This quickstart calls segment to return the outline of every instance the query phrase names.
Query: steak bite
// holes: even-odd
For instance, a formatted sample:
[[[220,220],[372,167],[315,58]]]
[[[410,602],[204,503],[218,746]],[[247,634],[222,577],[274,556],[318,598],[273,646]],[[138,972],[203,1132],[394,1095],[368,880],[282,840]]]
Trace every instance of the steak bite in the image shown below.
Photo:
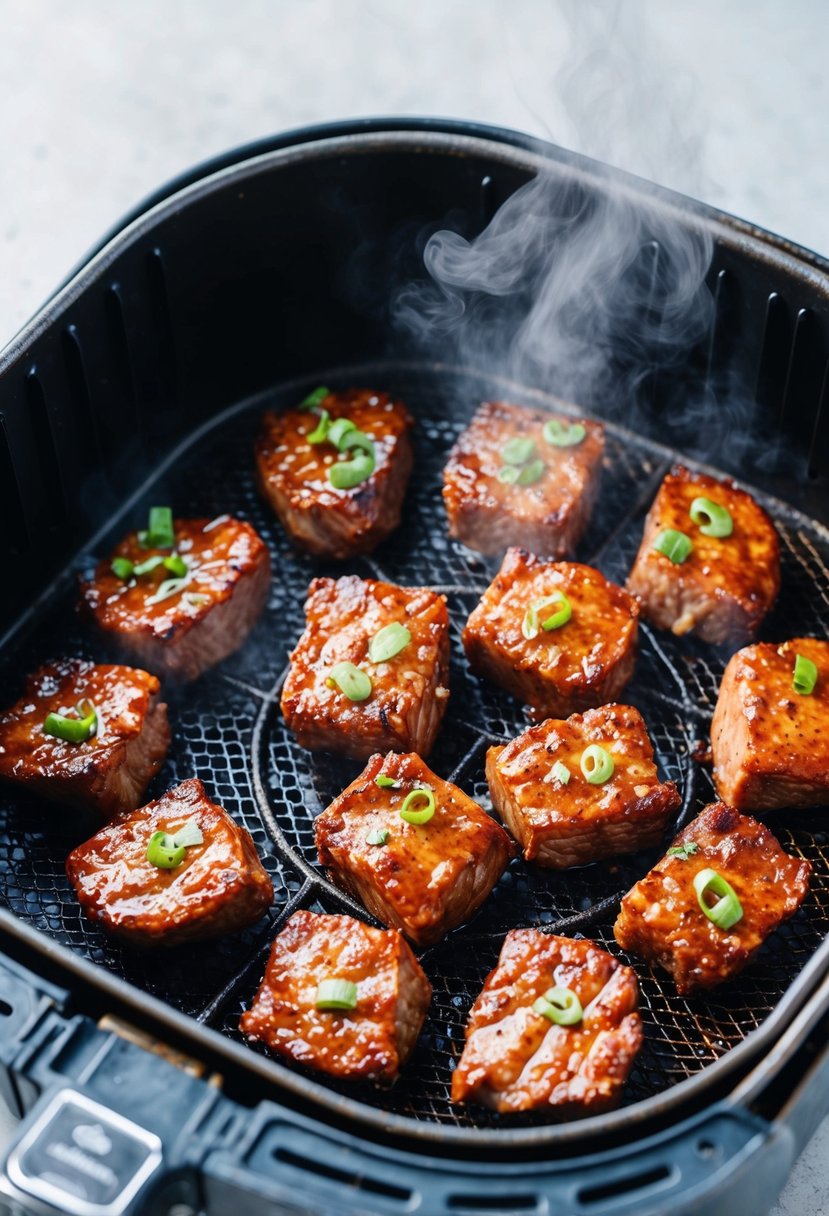
[[[130,533],[81,587],[83,601],[103,630],[113,635],[124,649],[152,669],[181,680],[191,680],[240,648],[266,604],[270,579],[270,560],[266,545],[249,524],[224,515],[213,519],[172,520],[168,508],[152,508],[148,530]]]
[[[95,665],[85,660],[67,659],[44,665],[28,678],[21,700],[0,715],[0,778],[27,790],[80,809],[91,809],[104,820],[136,807],[150,781],[161,768],[169,746],[170,736],[166,705],[160,700],[160,683],[155,676],[135,668],[113,665]]]
[[[432,995],[432,987],[408,945],[396,930],[378,930],[346,915],[319,915],[302,909],[294,913],[274,941],[265,975],[251,1009],[243,1014],[239,1027],[251,1041],[263,1043],[272,1051],[341,1079],[368,1079],[385,1085],[393,1082],[412,1051],[421,1030]]]
[[[287,723],[301,746],[314,750],[329,750],[364,760],[378,750],[416,751],[424,756],[430,752],[448,700],[449,621],[445,597],[425,588],[402,588],[388,583],[349,576],[335,580],[324,578],[312,580],[305,606],[306,628],[292,652],[280,704]]]
[[[575,420],[524,406],[499,402],[485,402],[480,406],[469,425],[455,443],[444,471],[443,496],[452,536],[484,554],[497,554],[510,545],[520,544],[538,554],[559,557],[573,550],[585,529],[598,492],[604,446],[604,429],[600,424],[583,419]]]
[[[189,778],[157,800],[108,825],[70,853],[65,869],[85,914],[108,932],[139,946],[173,946],[183,942],[221,937],[238,931],[261,918],[273,900],[273,885],[260,860],[250,835],[219,806],[209,800],[201,780]]]
[[[461,639],[471,668],[530,705],[534,718],[561,717],[617,699],[632,675],[635,663],[639,608],[634,598],[591,567],[573,563],[545,561],[514,547],[506,553],[501,568],[467,622]]]
[[[749,641],[776,599],[780,585],[779,539],[771,518],[748,493],[737,488],[730,480],[720,481],[677,464],[664,480],[646,519],[642,542],[626,586],[640,600],[644,616],[658,628],[669,629],[678,636],[693,631],[704,641],[718,643]]]
[[[779,645],[761,642],[739,651],[729,661],[722,680],[711,729],[714,776],[719,796],[724,802],[739,809],[766,810],[782,807],[829,805],[829,642],[812,638],[797,638]],[[795,665],[816,679],[809,693],[810,680],[795,687]]]
[[[372,756],[363,772],[314,822],[319,859],[337,883],[356,898],[381,922],[399,929],[420,948],[432,945],[473,915],[494,887],[512,854],[512,844],[504,830],[458,787],[437,777],[416,754]]]
[[[771,933],[796,912],[808,892],[810,863],[788,856],[767,827],[719,802],[710,805],[676,837],[664,858],[624,896],[614,930],[619,946],[665,968],[672,976],[680,996],[716,986],[740,972]]]
[[[341,558],[370,552],[397,527],[413,461],[413,453],[409,432],[414,423],[405,405],[384,393],[359,388],[333,394],[321,389],[311,394],[301,406],[283,412],[267,411],[262,419],[262,430],[255,446],[259,486],[291,539],[302,548],[317,556]]]
[[[495,809],[522,846],[525,858],[543,866],[561,869],[655,845],[660,841],[669,817],[681,804],[674,782],[659,782],[645,723],[635,707],[610,705],[571,716],[567,721],[548,720],[525,731],[507,745],[488,748],[486,775]]]
[[[644,1035],[638,1009],[638,985],[633,971],[590,941],[553,936],[536,929],[515,929],[506,936],[496,968],[490,974],[468,1017],[464,1050],[452,1078],[452,1102],[477,1102],[503,1113],[544,1110],[556,1116],[570,1118],[600,1113],[617,1104]]]

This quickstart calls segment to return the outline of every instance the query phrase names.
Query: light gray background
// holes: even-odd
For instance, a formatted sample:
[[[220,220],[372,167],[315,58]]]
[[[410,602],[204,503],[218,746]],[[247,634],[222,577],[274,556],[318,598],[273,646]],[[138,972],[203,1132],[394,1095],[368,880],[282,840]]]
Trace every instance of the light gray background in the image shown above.
[[[827,160],[829,6],[818,0],[688,0],[557,3],[546,0],[336,0],[0,0],[0,347],[16,331],[104,230],[137,201],[188,165],[241,142],[304,123],[364,115],[417,114],[476,119],[534,132],[703,198],[824,253],[829,253],[829,167]],[[779,1216],[821,1216],[829,1210],[829,1121],[801,1160],[775,1212]],[[0,1111],[0,1142],[13,1125]]]

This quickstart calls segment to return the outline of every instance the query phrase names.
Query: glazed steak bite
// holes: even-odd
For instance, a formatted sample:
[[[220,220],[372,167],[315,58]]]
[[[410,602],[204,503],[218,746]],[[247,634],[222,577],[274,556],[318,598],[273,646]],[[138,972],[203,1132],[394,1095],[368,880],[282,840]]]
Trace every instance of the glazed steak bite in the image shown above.
[[[364,760],[378,750],[416,751],[427,756],[435,739],[448,700],[449,621],[445,598],[426,588],[402,588],[388,583],[349,576],[335,580],[323,578],[313,580],[305,606],[306,628],[290,657],[290,666],[281,697],[281,707],[287,723],[301,746],[316,750],[330,750]]]
[[[0,716],[0,778],[52,800],[93,811],[104,819],[134,808],[165,759],[170,740],[166,706],[160,699],[159,679],[145,671],[118,665],[98,665],[75,659],[46,664],[28,678],[22,698]]]
[[[572,551],[586,527],[598,490],[604,444],[603,426],[585,419],[574,420],[527,407],[500,402],[483,402],[468,427],[458,438],[444,471],[443,496],[452,536],[484,554],[496,554],[517,543],[539,554],[558,557]]]
[[[724,802],[739,809],[764,810],[785,807],[829,805],[829,642],[812,638],[799,638],[777,645],[763,642],[738,651],[726,666],[710,731],[717,791]]]
[[[452,1079],[452,1102],[477,1102],[504,1113],[538,1110],[569,1118],[596,1114],[616,1105],[644,1036],[638,1010],[638,987],[633,971],[590,941],[553,936],[534,929],[516,929],[507,934],[496,968],[490,973],[469,1015],[464,1050]]]
[[[659,781],[645,724],[636,708],[622,705],[608,705],[562,721],[548,720],[527,730],[507,745],[488,748],[486,774],[495,809],[521,845],[526,859],[551,868],[564,868],[658,844],[670,815],[681,805],[675,783]]]
[[[419,947],[430,946],[473,915],[498,880],[512,854],[512,844],[503,829],[460,789],[436,776],[416,754],[372,756],[363,773],[315,820],[315,836],[319,859],[337,883],[355,897],[381,922],[399,929]]]
[[[210,801],[200,780],[188,779],[158,799],[107,826],[69,854],[66,869],[84,913],[108,932],[139,946],[172,946],[184,942],[219,937],[234,933],[261,918],[273,899],[273,884],[260,861],[250,835],[219,806]]]
[[[148,530],[130,533],[107,559],[99,564],[92,579],[81,583],[82,599],[100,627],[149,668],[182,680],[191,680],[241,647],[267,601],[270,577],[270,558],[264,542],[250,525],[225,515],[211,519],[173,520],[167,508],[153,508]]]
[[[274,941],[266,972],[251,1009],[243,1014],[240,1027],[251,1041],[263,1043],[272,1051],[339,1078],[366,1079],[385,1084],[394,1081],[416,1043],[431,999],[431,986],[408,945],[396,931],[375,929],[346,915],[320,915],[302,910],[295,912]]]
[[[672,975],[680,996],[712,987],[736,975],[749,961],[768,936],[797,910],[808,892],[810,863],[788,856],[765,825],[717,802],[710,805],[677,836],[664,858],[625,895],[614,929],[619,946],[665,968]]]
[[[354,389],[334,394],[320,388],[298,407],[281,413],[267,411],[255,449],[260,488],[293,542],[314,555],[341,558],[369,552],[397,527],[413,460],[409,431],[414,423],[405,405],[385,393]]]
[[[658,627],[680,635],[693,631],[706,642],[749,641],[776,599],[780,584],[779,540],[772,520],[751,496],[728,480],[721,481],[678,465],[665,477],[646,519],[642,542],[626,586],[640,601],[645,617]]]
[[[506,553],[501,568],[470,617],[461,637],[471,668],[530,705],[534,717],[563,716],[617,699],[632,675],[635,663],[639,608],[634,598],[591,567],[573,563],[545,561],[514,547]]]

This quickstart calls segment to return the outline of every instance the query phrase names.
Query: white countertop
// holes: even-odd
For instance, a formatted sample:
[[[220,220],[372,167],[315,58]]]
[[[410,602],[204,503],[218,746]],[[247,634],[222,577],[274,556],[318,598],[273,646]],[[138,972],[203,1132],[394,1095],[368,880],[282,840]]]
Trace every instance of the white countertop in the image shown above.
[[[609,2],[554,5],[551,0],[239,0],[145,0],[135,5],[97,0],[0,0],[0,78],[5,86],[0,125],[0,345],[10,338],[104,230],[144,196],[186,167],[239,143],[305,123],[366,115],[409,114],[475,119],[534,132],[704,199],[829,254],[829,159],[826,155],[826,117],[829,112],[829,8],[814,1],[722,0],[628,0],[614,26]],[[804,1154],[774,1212],[778,1216],[829,1212],[829,1120]],[[0,1110],[0,1142],[12,1131],[12,1121]]]

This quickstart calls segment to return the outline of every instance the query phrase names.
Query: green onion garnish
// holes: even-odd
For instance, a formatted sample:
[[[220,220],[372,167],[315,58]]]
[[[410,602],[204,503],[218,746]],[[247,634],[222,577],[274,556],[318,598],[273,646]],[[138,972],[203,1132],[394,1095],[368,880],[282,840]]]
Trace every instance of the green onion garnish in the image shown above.
[[[551,418],[544,424],[543,433],[544,439],[553,446],[560,447],[569,447],[579,445],[586,436],[586,428],[580,423],[566,424],[559,419]]]
[[[520,468],[516,484],[523,486],[531,485],[538,481],[543,476],[545,469],[545,465],[540,459],[536,459]]]
[[[534,601],[526,611],[522,624],[522,635],[529,640],[533,640],[542,629],[547,632],[557,629],[568,622],[572,615],[572,607],[566,595],[560,591],[556,591],[552,595]],[[553,605],[558,605],[557,611],[542,620],[540,614]]]
[[[536,449],[535,440],[528,438],[514,437],[503,447],[500,454],[505,465],[520,466],[525,464],[534,456]]]
[[[173,548],[175,543],[172,510],[168,507],[151,507],[149,513],[148,530],[137,533],[139,542],[144,548]]]
[[[163,564],[165,569],[175,576],[180,577],[184,577],[188,571],[188,566],[186,562],[178,553],[175,553],[163,559]]]
[[[434,794],[430,789],[419,787],[410,792],[404,800],[399,813],[406,822],[416,825],[422,825],[428,822],[435,815],[435,801]],[[420,809],[412,809],[417,802],[425,801],[425,805]]]
[[[692,540],[683,532],[671,529],[665,529],[658,534],[653,543],[653,548],[667,557],[675,564],[682,564],[692,552],[693,546]]]
[[[591,744],[583,752],[580,759],[580,765],[583,775],[590,784],[598,785],[606,783],[613,776],[615,769],[614,761],[606,749],[596,744]]]
[[[174,838],[175,845],[187,848],[202,844],[204,840],[203,834],[195,818],[191,818],[175,833]]]
[[[184,860],[187,848],[202,844],[204,837],[195,819],[191,818],[174,835],[161,831],[155,832],[150,839],[146,854],[147,861],[152,865],[162,869],[174,869]]]
[[[722,930],[728,930],[742,918],[743,910],[738,896],[726,879],[713,869],[707,868],[697,873],[693,882],[700,907],[708,919]],[[709,893],[719,897],[713,905],[708,904],[706,897]]]
[[[384,774],[380,774],[375,779],[375,784],[381,788],[396,788],[398,784],[394,778]]]
[[[386,844],[389,838],[390,832],[386,829],[380,829],[375,831],[368,833],[366,837],[366,841],[369,845],[378,846],[382,846]]]
[[[322,386],[310,392],[300,404],[298,408],[301,410],[309,410],[320,405],[323,400],[330,395],[330,389],[326,387]]]
[[[355,424],[349,419],[341,416],[329,424],[327,440],[340,450],[344,450],[342,445],[345,437],[349,432],[355,432],[357,429]]]
[[[129,559],[124,557],[115,557],[111,564],[111,570],[117,577],[123,581],[127,581],[132,577],[134,570],[133,562]]]
[[[728,510],[724,507],[705,497],[697,497],[692,502],[689,513],[693,522],[698,525],[701,533],[707,536],[717,538],[725,538],[731,535],[733,530],[733,520]]]
[[[565,786],[569,783],[571,775],[570,771],[563,762],[557,761],[552,768],[552,776],[558,781],[560,785]]]
[[[508,466],[503,467],[498,471],[497,476],[498,480],[505,484],[513,484],[517,482],[520,470],[517,466]]]
[[[321,444],[327,440],[329,434],[330,424],[330,416],[327,410],[321,409],[319,412],[319,421],[316,427],[308,433],[306,437],[309,443],[313,445]]]
[[[146,605],[154,605],[162,602],[176,595],[184,589],[188,582],[187,576],[165,580],[159,585],[155,593],[146,599]]]
[[[140,577],[151,572],[164,562],[165,558],[161,555],[155,555],[142,562],[135,565],[133,571],[136,577]]]
[[[686,860],[691,856],[695,855],[699,851],[699,847],[694,841],[690,841],[684,844],[668,848],[666,855],[676,857],[682,860]]]
[[[315,1007],[320,1010],[350,1010],[355,1008],[357,1004],[358,988],[354,982],[340,979],[325,979],[318,984],[315,999]]]
[[[543,996],[536,999],[532,1007],[533,1011],[558,1025],[566,1026],[575,1025],[583,1019],[583,1009],[577,994],[570,989],[565,987],[558,986],[550,989]]]
[[[328,678],[350,701],[361,702],[367,699],[372,691],[372,683],[370,677],[363,671],[352,663],[344,660],[333,667]]]
[[[818,669],[813,661],[800,654],[796,654],[793,676],[793,689],[800,695],[809,695],[813,692],[817,682]]]
[[[328,469],[328,480],[333,488],[345,490],[353,488],[369,478],[375,469],[375,459],[373,453],[359,451],[352,459],[334,464]]]
[[[374,663],[386,662],[401,652],[411,641],[411,634],[408,628],[397,622],[392,622],[379,630],[369,642],[369,659]]]
[[[88,700],[82,700],[76,706],[77,719],[50,712],[42,724],[44,733],[67,742],[78,743],[85,742],[95,734],[97,729],[97,713],[93,704]]]

